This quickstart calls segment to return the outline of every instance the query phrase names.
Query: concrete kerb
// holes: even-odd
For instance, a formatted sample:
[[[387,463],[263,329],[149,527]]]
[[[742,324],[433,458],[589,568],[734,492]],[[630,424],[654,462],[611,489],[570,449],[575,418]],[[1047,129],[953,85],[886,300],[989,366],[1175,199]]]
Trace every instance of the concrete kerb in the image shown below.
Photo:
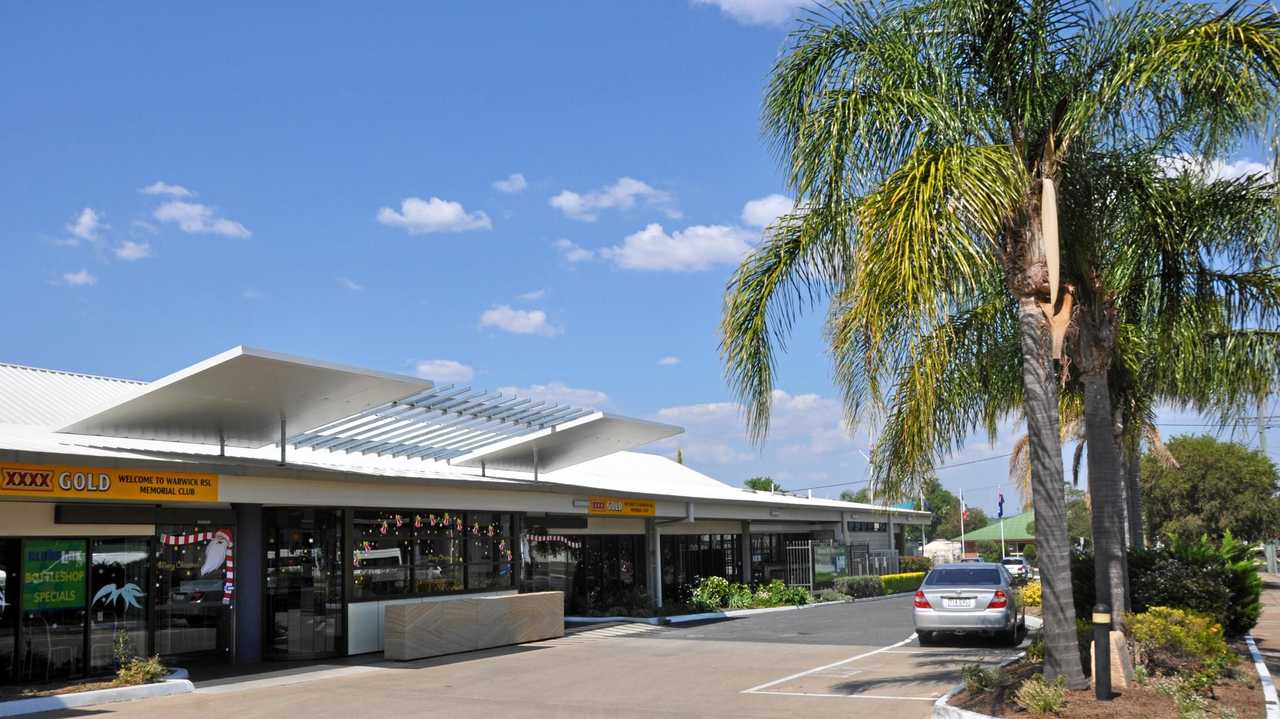
[[[654,625],[663,625],[722,620],[776,612],[800,610],[855,602],[859,603],[913,596],[914,592],[905,592],[875,597],[864,598],[839,602],[818,602],[806,605],[744,609],[730,609],[721,611],[647,618],[640,618],[620,616],[595,617],[565,616],[565,624],[636,623]]]
[[[1266,719],[1280,719],[1280,698],[1277,694],[1276,686],[1251,634],[1246,634],[1245,640],[1248,647],[1258,675],[1263,692],[1266,709]]]
[[[185,669],[176,668],[161,682],[134,686],[118,687],[0,702],[0,717],[9,717],[103,704],[188,693],[195,689]]]

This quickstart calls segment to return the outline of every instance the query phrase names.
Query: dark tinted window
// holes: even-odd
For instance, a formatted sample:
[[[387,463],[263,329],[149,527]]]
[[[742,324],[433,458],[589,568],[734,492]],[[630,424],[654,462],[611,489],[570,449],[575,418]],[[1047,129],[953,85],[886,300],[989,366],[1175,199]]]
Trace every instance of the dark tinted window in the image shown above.
[[[993,568],[954,568],[933,570],[926,579],[925,584],[932,586],[949,586],[998,585],[1002,583],[999,569]]]

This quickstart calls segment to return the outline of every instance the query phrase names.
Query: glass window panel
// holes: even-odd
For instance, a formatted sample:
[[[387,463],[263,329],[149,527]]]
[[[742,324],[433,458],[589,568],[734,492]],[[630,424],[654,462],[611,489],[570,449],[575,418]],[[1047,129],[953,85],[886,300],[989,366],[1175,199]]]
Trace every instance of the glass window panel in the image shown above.
[[[18,675],[22,679],[30,681],[45,681],[83,673],[86,590],[86,548],[84,540],[43,539],[23,541],[23,578],[20,602],[24,643]]]
[[[17,652],[15,643],[18,623],[18,600],[21,589],[20,548],[20,541],[16,539],[0,539],[0,682],[14,675]]]
[[[462,591],[464,587],[464,560],[466,525],[463,513],[438,510],[427,510],[415,514],[413,522],[417,536],[413,559],[415,592],[421,594],[436,594]]]
[[[409,595],[411,565],[409,559],[413,544],[414,521],[412,513],[396,511],[354,512],[353,527],[355,546],[352,559],[353,575],[353,599],[386,598]]]
[[[154,588],[151,596],[155,613],[154,651],[166,657],[185,656],[211,656],[230,661],[234,641],[234,613],[227,594],[228,584],[234,584],[234,528],[225,527],[214,530],[206,526],[162,526],[154,552],[156,557],[152,580]]]
[[[117,639],[122,643],[120,650],[131,656],[146,656],[150,653],[147,638],[147,594],[149,590],[150,547],[148,541],[136,539],[107,539],[91,541],[90,601],[90,671],[108,671],[116,666]]]

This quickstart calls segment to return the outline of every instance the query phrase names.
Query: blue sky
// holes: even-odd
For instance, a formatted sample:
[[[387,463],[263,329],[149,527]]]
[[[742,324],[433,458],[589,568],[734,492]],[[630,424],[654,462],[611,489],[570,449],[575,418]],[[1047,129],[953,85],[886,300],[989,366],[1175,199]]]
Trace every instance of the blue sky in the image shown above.
[[[548,397],[681,424],[690,430],[680,441],[689,464],[729,483],[769,473],[795,488],[862,480],[867,436],[843,431],[816,319],[802,323],[782,363],[775,434],[761,451],[746,444],[715,353],[721,296],[730,268],[786,203],[784,183],[758,128],[761,91],[797,0],[673,0],[637,3],[396,3],[302,6],[14,3],[0,9],[0,236],[7,268],[0,299],[8,309],[1,361],[150,380],[237,344]],[[989,505],[1005,468],[999,459],[942,472],[944,482]],[[1011,432],[993,447],[976,441],[956,461],[1002,454],[1014,440]]]

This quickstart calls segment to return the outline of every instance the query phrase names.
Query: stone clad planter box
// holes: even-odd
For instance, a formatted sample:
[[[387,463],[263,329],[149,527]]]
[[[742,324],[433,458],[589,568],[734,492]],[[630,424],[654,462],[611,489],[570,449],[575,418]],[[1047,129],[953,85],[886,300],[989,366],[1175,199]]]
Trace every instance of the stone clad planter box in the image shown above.
[[[387,606],[385,610],[384,637],[384,656],[388,659],[403,661],[560,637],[564,634],[563,593],[557,591],[481,597],[462,597],[427,603]]]

